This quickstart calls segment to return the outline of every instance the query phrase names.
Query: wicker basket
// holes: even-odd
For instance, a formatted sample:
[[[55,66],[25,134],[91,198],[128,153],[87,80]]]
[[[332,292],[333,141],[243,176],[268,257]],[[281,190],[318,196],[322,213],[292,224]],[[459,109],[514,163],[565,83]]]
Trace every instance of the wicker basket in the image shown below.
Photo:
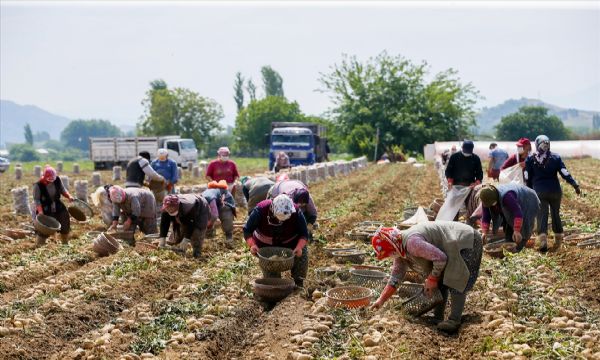
[[[259,266],[264,272],[271,273],[281,273],[292,269],[294,262],[294,255],[291,249],[280,247],[264,247],[259,249],[257,254],[259,261]]]
[[[71,205],[71,206],[79,208],[85,215],[87,218],[91,218],[94,214],[92,207],[86,202],[82,200],[78,199],[74,199]]]
[[[121,247],[117,239],[111,235],[107,233],[102,233],[97,236],[93,243],[93,249],[100,257],[106,256],[117,253]]]
[[[128,245],[134,246],[135,244],[135,232],[133,231],[126,231],[121,230],[110,234],[114,237],[114,238],[125,241]]]
[[[418,284],[402,283],[397,289],[398,296],[405,299],[400,305],[402,311],[411,316],[417,317],[422,315],[433,309],[435,307],[443,302],[443,298],[439,289],[434,289],[431,297],[425,296],[423,285]]]
[[[346,237],[349,239],[359,241],[367,241],[371,239],[371,238],[374,234],[374,232],[362,230],[360,229],[354,229],[345,233]]]
[[[595,248],[600,247],[600,238],[596,238],[598,239],[589,239],[578,243],[577,246],[580,248]]]
[[[504,251],[515,253],[516,251],[517,244],[512,242],[505,242],[501,241],[499,242],[489,243],[483,246],[483,251],[490,256],[496,258],[504,258]]]
[[[365,270],[369,270],[384,271],[385,269],[386,268],[381,266],[367,265],[355,265],[351,267],[354,269],[361,270],[359,269]]]
[[[332,256],[334,251],[345,251],[356,250],[356,247],[349,247],[347,248],[323,248],[323,249],[327,255]]]
[[[415,271],[407,271],[405,274],[403,281],[407,281],[413,283],[423,283],[425,279],[425,276]]]
[[[46,236],[50,236],[57,232],[61,230],[61,225],[56,219],[46,215],[42,214],[38,214],[34,221],[34,226],[37,231],[41,234]]]
[[[387,279],[387,274],[383,272],[374,270],[358,269],[353,269],[349,271],[351,275],[350,282],[357,285],[367,287],[373,289],[379,289],[383,287],[386,283]]]
[[[282,300],[294,291],[295,287],[294,279],[278,278],[264,278],[262,279],[256,279],[252,284],[254,296],[259,300],[267,302],[277,302]]]
[[[76,220],[80,222],[84,222],[87,220],[87,216],[85,214],[79,207],[75,206],[69,206],[68,209],[69,214]]]
[[[431,211],[435,213],[437,216],[437,214],[443,205],[444,203],[444,199],[438,198],[437,198],[433,200],[429,207]]]
[[[566,242],[577,242],[592,239],[595,237],[595,234],[587,233],[581,233],[577,234],[573,234],[565,237],[564,240]]]
[[[346,251],[335,251],[332,255],[337,263],[344,264],[349,262],[355,264],[361,264],[364,262],[366,253],[362,251],[354,250],[350,250]]]
[[[339,287],[328,290],[326,293],[327,302],[328,306],[335,308],[342,308],[353,309],[365,307],[369,305],[374,292],[369,288],[357,286],[348,286],[346,287]]]
[[[315,275],[318,279],[323,280],[331,277],[335,275],[337,271],[338,270],[328,267],[322,267],[320,268],[316,268],[314,271]]]

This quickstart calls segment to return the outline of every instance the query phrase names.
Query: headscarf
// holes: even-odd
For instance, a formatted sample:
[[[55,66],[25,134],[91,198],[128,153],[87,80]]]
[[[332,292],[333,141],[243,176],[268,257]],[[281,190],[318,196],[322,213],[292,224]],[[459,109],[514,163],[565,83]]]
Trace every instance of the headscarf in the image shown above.
[[[497,189],[493,186],[491,185],[485,185],[481,190],[479,194],[481,202],[484,207],[491,207],[494,203],[499,201],[499,193]]]
[[[52,167],[48,165],[46,165],[42,174],[40,181],[45,184],[48,184],[55,181],[57,177],[57,173],[55,169]]]
[[[228,147],[220,147],[217,152],[218,155],[221,156],[228,156],[230,155],[230,151]]]
[[[372,245],[376,253],[377,259],[381,260],[391,256],[395,253],[399,254],[400,256],[405,257],[405,252],[402,247],[402,236],[399,230],[395,227],[382,227],[377,230],[375,234],[372,238]]]
[[[309,202],[309,194],[308,190],[302,188],[295,191],[293,197],[293,201],[296,205],[301,203],[305,204]]]
[[[109,192],[109,197],[111,201],[111,202],[119,204],[125,201],[126,197],[126,193],[124,189],[118,185],[114,185],[110,187]]]
[[[280,194],[273,199],[272,204],[272,211],[275,217],[281,222],[289,219],[294,212],[295,214],[295,209],[294,204],[291,198],[284,194]]]
[[[544,167],[549,158],[550,152],[550,141],[548,137],[544,135],[539,135],[535,140],[536,148],[536,152],[534,155],[534,159],[536,163]]]
[[[163,199],[163,204],[161,208],[161,211],[165,211],[171,215],[176,216],[179,209],[179,199],[177,195],[172,194],[167,196]]]
[[[159,160],[164,161],[167,159],[168,155],[168,150],[164,148],[161,148],[157,150],[157,156]]]
[[[211,189],[222,189],[227,190],[228,188],[227,182],[224,180],[220,180],[219,182],[213,181],[209,182],[208,184],[208,188]]]

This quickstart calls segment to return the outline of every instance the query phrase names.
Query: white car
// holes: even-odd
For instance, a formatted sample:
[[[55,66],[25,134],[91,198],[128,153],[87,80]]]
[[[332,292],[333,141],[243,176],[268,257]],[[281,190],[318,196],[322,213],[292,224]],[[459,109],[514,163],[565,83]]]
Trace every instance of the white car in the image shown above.
[[[10,161],[8,159],[1,157],[0,158],[0,173],[7,171],[10,165]]]

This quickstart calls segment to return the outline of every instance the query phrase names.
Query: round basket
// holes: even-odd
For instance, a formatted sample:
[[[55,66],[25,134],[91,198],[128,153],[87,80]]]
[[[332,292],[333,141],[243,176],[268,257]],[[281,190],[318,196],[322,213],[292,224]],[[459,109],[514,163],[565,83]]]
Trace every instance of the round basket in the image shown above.
[[[61,230],[61,225],[56,219],[46,215],[42,214],[38,214],[34,221],[34,227],[39,233],[43,235],[50,236],[57,232]]]
[[[116,239],[110,234],[106,233],[102,233],[97,236],[92,245],[94,251],[101,257],[106,256],[117,253],[120,249],[120,245],[117,239]]]
[[[345,233],[345,236],[349,239],[359,241],[367,241],[373,236],[373,232],[360,229],[354,229]]]
[[[356,247],[349,247],[347,248],[323,248],[323,249],[327,255],[332,256],[334,251],[343,251],[356,250]]]
[[[294,255],[291,249],[280,247],[264,247],[259,249],[257,254],[259,261],[259,266],[263,271],[271,273],[281,273],[292,269],[294,262]]]
[[[110,234],[114,237],[114,238],[126,241],[133,241],[134,239],[134,231],[125,231],[121,230]]]
[[[384,271],[385,269],[385,268],[381,266],[367,265],[355,265],[351,267],[354,269],[360,270],[359,269],[365,270],[369,270]]]
[[[372,289],[376,289],[380,288],[384,286],[387,280],[387,274],[383,272],[374,270],[358,269],[350,269],[351,278],[350,276],[350,282],[357,285],[367,287]]]
[[[294,291],[295,287],[294,279],[278,278],[264,278],[262,279],[256,279],[252,284],[254,296],[259,300],[267,302],[277,302],[282,300]]]
[[[86,202],[80,199],[74,199],[71,205],[78,208],[84,213],[87,218],[91,218],[92,217],[94,213],[92,207]]]
[[[32,231],[28,230],[14,229],[4,229],[3,231],[4,235],[11,237],[13,239],[22,239],[30,235],[32,235]]]
[[[420,284],[405,283],[398,285],[397,292],[399,297],[405,299],[400,305],[401,310],[408,315],[416,317],[421,316],[443,302],[442,294],[438,288],[435,289],[431,297],[427,297],[424,292],[423,285]]]
[[[315,268],[314,272],[317,278],[322,280],[333,276],[336,274],[337,270],[329,267],[322,267],[320,268]]]
[[[365,307],[369,305],[373,294],[372,290],[368,288],[359,286],[348,286],[346,287],[338,287],[328,290],[326,293],[327,302],[328,306],[335,308],[340,308],[355,309]]]
[[[496,258],[504,258],[504,251],[515,253],[517,245],[512,242],[496,242],[494,243],[490,243],[483,246],[483,251],[490,256]]]
[[[564,240],[566,242],[577,242],[592,239],[596,236],[595,235],[590,233],[581,233],[577,234],[573,234],[565,237]]]
[[[158,233],[154,233],[152,234],[146,234],[143,239],[146,240],[151,241],[158,240],[160,238],[160,234]]]
[[[589,239],[578,243],[577,246],[580,248],[595,248],[600,247],[600,238],[596,239]]]
[[[345,250],[347,251],[341,250],[343,251],[336,251],[332,253],[332,255],[337,263],[344,264],[349,262],[355,264],[361,264],[364,262],[366,253],[362,251],[356,250]]]
[[[80,222],[84,222],[87,220],[87,216],[86,215],[79,207],[75,206],[69,206],[68,209],[69,214],[76,220]]]
[[[408,271],[405,273],[404,280],[412,283],[423,283],[424,279],[425,281],[425,276],[418,272],[414,271]]]
[[[429,207],[431,211],[433,211],[437,216],[437,214],[441,208],[444,203],[444,199],[438,198],[437,198],[433,200]]]
[[[91,238],[95,238],[103,232],[100,231],[90,231],[86,233],[86,236]]]

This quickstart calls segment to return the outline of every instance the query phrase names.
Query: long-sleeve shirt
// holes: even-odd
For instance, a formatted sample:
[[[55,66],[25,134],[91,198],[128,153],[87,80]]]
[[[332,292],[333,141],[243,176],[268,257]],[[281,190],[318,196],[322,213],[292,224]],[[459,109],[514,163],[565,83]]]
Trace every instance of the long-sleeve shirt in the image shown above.
[[[167,159],[164,161],[157,159],[151,162],[151,166],[157,173],[164,177],[167,182],[173,184],[177,184],[178,179],[177,163],[171,159]]]
[[[561,193],[562,191],[557,175],[559,173],[563,179],[573,186],[577,186],[578,184],[566,168],[559,154],[550,153],[544,165],[538,164],[535,160],[535,155],[529,156],[525,162],[526,166],[524,176],[527,186],[533,189],[538,193]]]
[[[120,215],[121,211],[127,216],[131,218],[134,222],[139,217],[145,218],[156,217],[156,203],[153,193],[146,189],[132,187],[125,189],[126,196],[125,201],[119,204],[117,203],[113,203],[113,219],[117,219]]]
[[[520,156],[520,155],[516,153],[511,155],[510,155],[508,159],[503,163],[500,169],[503,170],[513,166],[519,163],[524,162],[526,157]]]
[[[208,220],[208,205],[205,199],[194,194],[185,194],[183,195],[178,195],[179,199],[179,211],[177,216],[170,216],[167,211],[162,211],[160,227],[160,237],[166,237],[171,223],[173,223],[174,228],[183,225],[185,231],[184,236],[186,238],[191,238],[194,229],[206,229]]]
[[[448,182],[457,185],[469,185],[476,182],[481,182],[483,178],[483,172],[480,159],[475,153],[470,156],[466,156],[461,152],[457,152],[450,157],[445,171],[445,175],[448,180]]]
[[[147,176],[149,180],[159,179],[161,176],[150,166],[150,162],[146,159],[138,155],[138,158],[134,159],[129,163],[126,171],[127,175],[125,186],[128,187],[142,187],[143,185],[144,177]]]
[[[270,210],[271,204],[271,200],[264,200],[257,205],[251,213],[243,229],[245,239],[251,237],[255,238],[259,247],[267,245],[280,246],[291,248],[295,247],[300,239],[308,240],[308,229],[303,214],[296,207],[296,212],[288,219],[282,222],[278,221]]]
[[[428,276],[422,272],[430,271],[428,269],[420,269],[415,266],[414,258],[422,258],[432,262],[431,275],[440,278],[447,264],[447,255],[441,250],[434,245],[430,243],[421,235],[417,234],[413,234],[406,239],[406,257],[396,257],[392,265],[391,274],[388,284],[395,287],[402,281],[406,273],[409,268]]]
[[[516,193],[513,191],[508,191],[504,196],[502,200],[502,205],[510,212],[514,215],[514,218],[512,226],[515,231],[519,231],[523,220],[523,212],[519,203]],[[497,215],[502,213],[500,206],[497,204],[490,208],[483,207],[482,218],[482,229],[487,230],[492,219],[492,213]]]

